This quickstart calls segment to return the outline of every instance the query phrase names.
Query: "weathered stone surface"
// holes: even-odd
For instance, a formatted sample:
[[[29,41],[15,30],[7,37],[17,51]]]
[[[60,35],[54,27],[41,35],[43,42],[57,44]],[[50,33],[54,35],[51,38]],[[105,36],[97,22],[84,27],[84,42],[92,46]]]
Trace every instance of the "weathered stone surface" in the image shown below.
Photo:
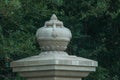
[[[65,52],[59,51],[60,52],[55,51],[51,51],[49,52],[43,52],[39,55],[30,57],[23,59],[15,61],[14,60],[11,64],[12,67],[25,66],[30,66],[43,65],[41,66],[46,65],[66,65],[69,66],[67,65],[75,66],[73,65],[80,66],[84,66],[82,67],[87,66],[93,67],[94,65],[96,67],[97,66],[97,62],[92,60],[80,57],[76,57],[76,56],[69,55]]]
[[[13,72],[18,72],[20,75],[28,80],[80,80],[84,77],[85,77],[91,72],[95,71],[98,64],[96,61],[84,58],[71,55],[69,55],[65,52],[63,51],[66,49],[69,42],[72,36],[70,30],[64,27],[62,21],[59,21],[55,15],[54,14],[51,18],[51,20],[45,23],[45,26],[39,29],[38,30],[36,34],[38,42],[43,51],[39,55],[33,56],[26,58],[15,61],[14,60],[11,64],[12,69],[13,67]]]
[[[58,20],[55,14],[53,14],[51,18],[51,20],[45,22],[45,23],[44,27],[39,28],[36,33],[37,40],[39,44],[41,49],[44,50],[52,50],[57,51],[55,50],[59,51],[62,51],[66,49],[69,42],[72,36],[71,32],[68,28],[64,27],[63,22]]]
[[[43,77],[47,78],[51,77],[55,78],[54,77],[58,78],[56,77],[66,77],[70,78],[71,77],[75,77],[79,78],[86,77],[91,71],[95,71],[95,67],[97,67],[97,62],[92,60],[83,58],[81,57],[71,56],[66,53],[67,52],[57,51],[51,51],[47,52],[43,52],[39,55],[30,57],[16,61],[15,61],[11,63],[11,67],[13,67],[13,71],[15,72],[19,72],[22,77],[30,78],[35,77]],[[60,80],[58,79],[53,79],[56,80]]]

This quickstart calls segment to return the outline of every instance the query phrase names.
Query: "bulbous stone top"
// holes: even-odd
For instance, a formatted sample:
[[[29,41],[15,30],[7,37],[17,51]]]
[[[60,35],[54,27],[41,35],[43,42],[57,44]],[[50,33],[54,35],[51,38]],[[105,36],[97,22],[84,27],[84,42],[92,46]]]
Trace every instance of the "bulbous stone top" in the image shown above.
[[[57,19],[57,18],[55,14],[53,14],[50,20],[45,22],[45,25],[37,30],[36,34],[37,40],[39,44],[41,49],[47,51],[45,50],[54,51],[64,51],[66,49],[69,42],[72,37],[71,31],[67,28],[66,29],[63,25],[63,22]]]

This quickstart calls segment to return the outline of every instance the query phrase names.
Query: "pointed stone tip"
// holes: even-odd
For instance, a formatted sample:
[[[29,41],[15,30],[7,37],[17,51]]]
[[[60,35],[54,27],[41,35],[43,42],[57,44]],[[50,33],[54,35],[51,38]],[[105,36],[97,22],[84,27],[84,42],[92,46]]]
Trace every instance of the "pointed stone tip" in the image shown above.
[[[54,14],[51,16],[51,20],[57,20],[57,16]]]

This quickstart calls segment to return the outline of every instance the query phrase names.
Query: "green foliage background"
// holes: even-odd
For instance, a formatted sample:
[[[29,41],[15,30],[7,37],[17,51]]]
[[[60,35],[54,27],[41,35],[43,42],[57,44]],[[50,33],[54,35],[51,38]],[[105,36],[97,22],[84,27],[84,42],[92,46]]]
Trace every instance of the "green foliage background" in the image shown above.
[[[34,55],[39,54],[40,52],[38,44],[36,43],[35,36],[36,31],[39,27],[43,26],[45,21],[49,20],[50,16],[54,13],[58,16],[59,19],[63,21],[65,26],[69,28],[72,31],[73,37],[68,47],[67,52],[72,55],[82,56],[83,57],[95,60],[99,62],[99,66],[97,69],[97,71],[91,74],[86,78],[83,80],[120,80],[120,27],[120,0],[0,0],[0,80],[25,80],[18,76],[16,73],[12,73],[12,69],[10,67],[10,62],[15,60]]]

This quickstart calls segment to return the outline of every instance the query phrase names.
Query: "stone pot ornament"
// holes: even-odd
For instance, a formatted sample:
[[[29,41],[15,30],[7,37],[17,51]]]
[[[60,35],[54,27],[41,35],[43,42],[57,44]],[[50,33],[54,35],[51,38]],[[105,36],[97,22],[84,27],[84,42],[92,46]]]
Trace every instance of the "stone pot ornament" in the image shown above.
[[[64,26],[62,21],[58,20],[55,14],[53,14],[50,20],[45,22],[45,25],[37,30],[36,34],[37,40],[39,44],[41,49],[45,51],[51,51],[49,50],[56,51],[64,51],[66,49],[69,42],[72,37],[71,31],[67,28],[65,27]]]

